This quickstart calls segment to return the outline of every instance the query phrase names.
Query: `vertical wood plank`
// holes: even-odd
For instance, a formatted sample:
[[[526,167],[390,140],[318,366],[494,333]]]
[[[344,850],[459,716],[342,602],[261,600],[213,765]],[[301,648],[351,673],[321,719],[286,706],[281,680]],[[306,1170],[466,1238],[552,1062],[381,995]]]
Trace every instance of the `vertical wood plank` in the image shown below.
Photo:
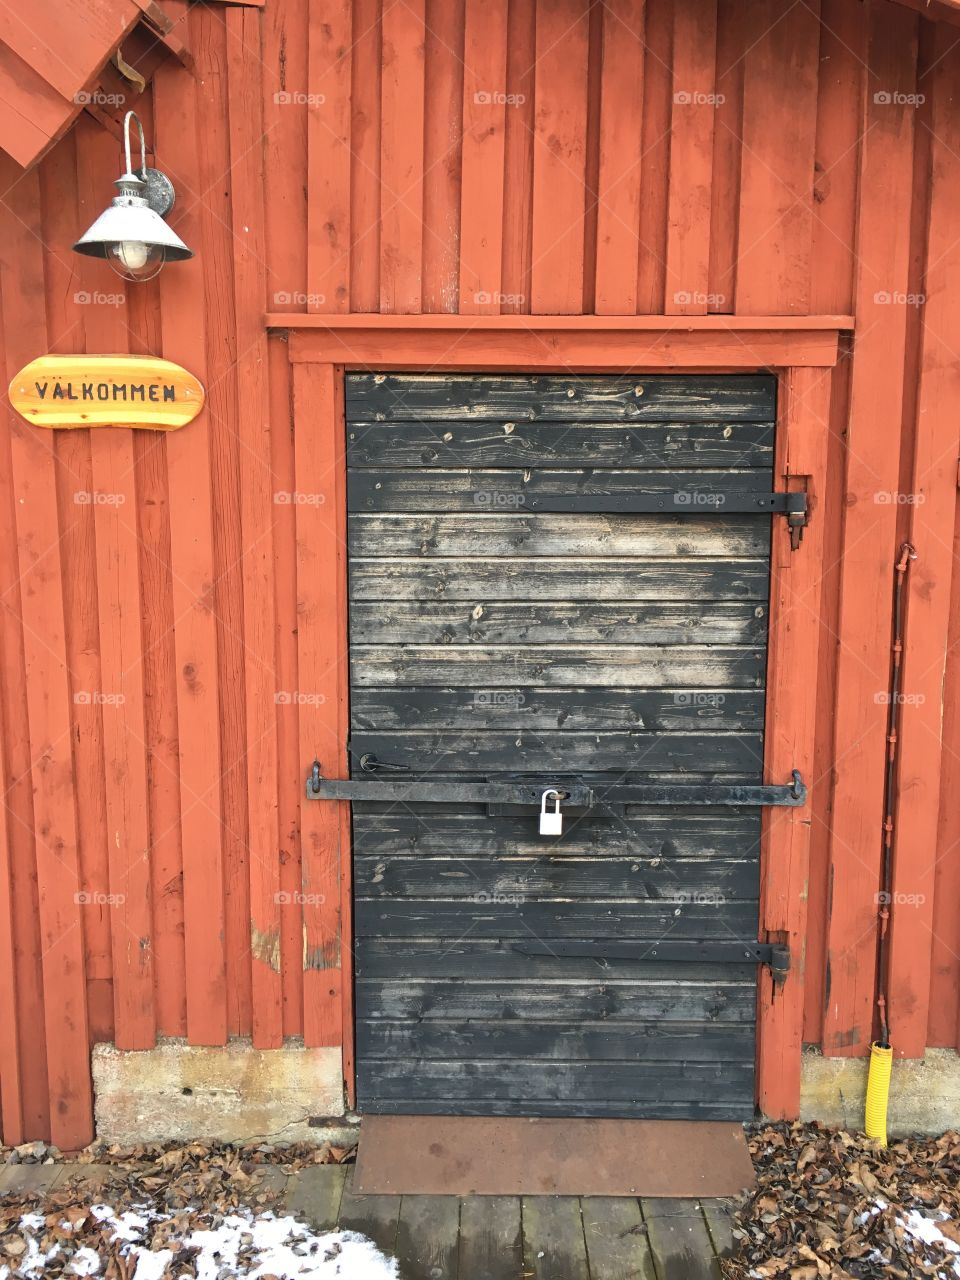
[[[260,50],[262,59],[259,73],[262,85],[264,126],[263,157],[265,185],[271,196],[264,209],[268,268],[268,301],[273,308],[295,311],[306,310],[308,189],[308,175],[304,174],[305,158],[308,165],[308,113],[296,98],[309,92],[308,0],[284,0],[283,4],[266,5],[261,12],[261,34],[252,51]]]
[[[744,71],[743,140],[740,203],[736,311],[745,314],[803,314],[809,310],[814,159],[820,30],[819,19],[820,0],[792,6],[784,13],[778,0],[750,0],[753,40],[745,55]],[[784,85],[789,85],[788,109],[784,110]]]
[[[227,40],[223,13],[213,8],[193,6],[188,15],[191,48],[196,61],[195,98],[196,119],[202,123],[203,145],[197,154],[197,170],[186,181],[203,194],[193,199],[199,214],[203,297],[218,299],[218,305],[206,308],[204,327],[206,366],[214,372],[207,385],[206,420],[209,425],[213,543],[213,599],[217,661],[217,712],[220,749],[220,817],[224,926],[223,943],[228,1035],[250,1036],[252,1011],[249,927],[250,912],[244,747],[247,737],[244,700],[235,693],[243,686],[240,453],[235,425],[239,413],[235,369],[237,356],[233,288],[234,243],[230,228],[230,184],[212,184],[208,176],[231,173],[227,122],[223,108],[227,95]]]
[[[850,5],[844,0],[821,0],[820,72],[818,90],[811,265],[810,307],[813,314],[850,314],[854,305],[858,170],[866,51],[867,16],[862,5]]]
[[[294,369],[294,431],[296,468],[297,586],[300,766],[304,779],[317,758],[326,777],[347,777],[346,743],[347,653],[346,645],[345,458],[342,374],[333,364],[295,364]],[[341,937],[341,869],[349,870],[346,805],[303,801],[301,805],[301,836],[304,932],[304,1034],[308,1046],[343,1043],[342,970],[349,962],[349,951]]]
[[[95,491],[115,498],[115,502],[95,506],[102,690],[111,697],[102,708],[111,896],[116,900],[110,915],[113,952],[114,1041],[119,1049],[146,1049],[155,1043],[154,981],[146,749],[136,513],[137,504],[132,431],[93,431],[91,442]]]
[[[663,312],[666,259],[670,125],[672,109],[672,78],[674,7],[673,0],[646,0],[645,11],[642,140],[643,173],[640,200],[640,252],[637,287],[637,312],[643,314],[659,314]]]
[[[525,313],[531,310],[532,218],[536,42],[536,7],[527,0],[509,0],[507,50],[507,94],[513,105],[506,118],[504,145],[504,202],[502,264],[502,289],[505,296],[501,308],[504,313]]]
[[[830,370],[794,369],[780,380],[775,470],[785,488],[806,490],[811,511],[800,548],[791,550],[789,529],[783,520],[773,522],[770,636],[767,687],[764,772],[767,782],[787,780],[797,768],[810,788],[815,790],[814,755],[819,654],[819,623],[823,560],[827,445],[830,422]],[[763,814],[761,872],[761,934],[790,946],[791,970],[781,990],[775,989],[768,970],[761,970],[758,1003],[758,1095],[761,1112],[775,1119],[798,1115],[804,998],[803,951],[805,938],[812,794],[803,808],[766,809]]]
[[[353,158],[351,177],[351,311],[370,312],[379,310],[380,250],[381,69],[382,65],[381,42],[380,0],[353,0],[354,32],[351,83],[351,151]]]
[[[103,718],[110,705],[100,700],[103,687],[101,671],[95,528],[94,480],[91,464],[90,432],[56,432],[53,437],[62,562],[72,565],[62,584],[66,657],[71,679],[74,771],[88,783],[77,791],[77,831],[81,890],[88,895],[83,908],[84,961],[88,991],[88,1022],[92,1033],[113,1038],[112,1009],[105,1022],[100,1016],[113,1002],[90,1002],[93,982],[112,988],[113,966],[111,935],[115,912],[111,904],[105,785]],[[47,155],[38,170],[43,215],[44,273],[49,350],[56,353],[84,350],[86,316],[95,327],[96,317],[123,307],[124,286],[100,264],[84,262],[69,251],[78,225],[90,206],[80,209],[78,164],[87,158],[79,132],[66,138]],[[89,175],[93,191],[116,170],[115,147],[108,170]]]
[[[352,0],[310,0],[308,21],[307,182],[307,310],[313,312],[344,312],[349,310],[350,296],[351,68]],[[245,73],[252,75],[252,64]]]
[[[163,979],[155,984],[158,1033],[169,1036],[186,1035],[186,975],[182,881],[183,873],[180,815],[175,648],[173,640],[173,600],[170,567],[170,531],[166,439],[160,433],[136,432],[134,442],[140,552],[141,607],[145,709],[154,932],[155,970]],[[151,317],[159,328],[159,309]]]
[[[23,1096],[19,1039],[20,1009],[14,935],[13,887],[10,842],[8,834],[9,817],[5,805],[0,813],[0,969],[6,976],[0,987],[0,1139],[8,1147],[24,1141]],[[5,782],[7,775],[5,741],[0,731],[0,781]]]
[[[283,1036],[303,1035],[303,923],[297,895],[302,891],[302,876],[299,825],[302,788],[280,785],[278,795],[280,883],[281,903],[280,924]],[[281,504],[275,508],[273,533],[276,628],[277,689],[294,691],[298,686],[297,659],[297,636],[298,632],[296,514],[294,504]],[[271,467],[277,492],[294,493],[296,489],[292,419],[291,371],[287,342],[276,335],[268,339],[271,428]],[[300,753],[297,708],[289,703],[277,705],[278,769],[280,779],[299,779],[303,770]]]
[[[214,611],[215,566],[213,528],[211,411],[205,408],[188,430],[172,433],[166,438],[170,518],[170,548],[176,665],[186,973],[187,1036],[193,1044],[222,1045],[227,1035],[225,924],[216,622]],[[204,251],[200,213],[190,194],[200,170],[196,133],[198,125],[194,81],[165,63],[155,75],[156,147],[181,194],[175,226],[199,257],[161,275],[163,356],[185,365],[206,382],[202,256]]]
[[[80,884],[71,739],[69,674],[67,667],[61,579],[64,568],[60,555],[53,445],[48,435],[10,414],[11,478],[16,496],[17,559],[20,577],[28,728],[31,754],[43,987],[42,1017],[47,1047],[47,1084],[50,1100],[49,1133],[58,1146],[75,1149],[92,1138],[92,1107],[82,926],[79,907]],[[8,379],[47,346],[43,299],[42,227],[37,173],[21,175],[11,163],[0,168],[5,195],[0,209],[6,249],[2,266],[4,344]],[[19,295],[23,305],[15,309],[9,302]]]
[[[10,881],[10,906],[14,966],[11,970],[11,984],[22,1007],[43,1010],[40,928],[30,746],[28,728],[24,643],[18,557],[11,554],[0,557],[0,719],[0,735],[4,741],[3,772],[0,776]],[[21,1066],[21,1110],[24,1133],[48,1133],[49,1102],[46,1084],[47,1074],[45,1032],[42,1016],[29,1023],[25,1020],[11,1025]],[[0,546],[15,548],[17,541],[10,430],[0,431]],[[6,369],[5,320],[0,325],[0,360]],[[15,303],[8,297],[3,309],[17,315]],[[0,203],[0,221],[5,215]]]
[[[670,314],[706,314],[709,283],[712,172],[716,107],[717,0],[692,0],[676,7],[674,18],[674,49],[666,260],[665,313]]]
[[[458,309],[461,196],[461,150],[463,141],[464,71],[464,0],[427,0],[424,66],[425,99],[424,146],[422,296],[422,311],[456,313]]]
[[[275,504],[271,459],[271,436],[266,337],[260,315],[266,290],[261,143],[263,129],[257,81],[250,71],[248,50],[255,44],[260,19],[252,10],[238,9],[227,12],[228,109],[233,196],[231,209],[234,243],[239,247],[234,266],[234,294],[236,306],[242,551],[244,627],[244,691],[246,706],[246,795],[248,811],[250,894],[249,944],[252,974],[252,1037],[256,1048],[279,1048],[283,1038],[281,990],[280,895],[278,821],[276,630],[272,529]]]
[[[922,85],[932,97],[930,174],[920,175],[928,184],[931,200],[927,235],[916,438],[912,467],[909,537],[919,555],[908,571],[906,591],[906,640],[903,657],[894,849],[894,899],[891,905],[890,1024],[897,1056],[921,1057],[926,1046],[931,993],[931,973],[940,780],[943,755],[943,690],[946,671],[960,444],[955,410],[960,392],[957,352],[960,348],[960,265],[954,247],[960,238],[960,143],[955,92],[960,65],[955,36],[941,24],[936,29],[932,71]]]
[[[849,340],[843,340],[840,361],[832,373],[831,418],[827,445],[826,484],[820,500],[824,523],[823,574],[820,603],[820,635],[821,657],[818,678],[814,762],[814,777],[820,781],[812,793],[809,891],[807,905],[807,930],[804,963],[805,1008],[804,1013],[804,1042],[817,1044],[821,1042],[826,984],[826,942],[830,879],[829,844],[833,818],[834,794],[832,774],[832,756],[835,731],[835,696],[844,473],[851,367]]]
[[[589,21],[586,7],[569,5],[565,0],[536,0],[535,124],[534,128],[531,293],[531,311],[542,314],[575,314],[581,310],[583,297],[588,45]]]
[[[708,313],[730,313],[734,308],[739,211],[740,174],[742,165],[743,54],[749,42],[746,14],[740,0],[719,0],[717,14],[716,91],[718,96],[715,113],[709,257]]]
[[[464,53],[463,126],[459,292],[459,310],[466,314],[499,314],[501,304],[503,251],[505,135],[507,107],[508,0],[466,0]]]
[[[380,309],[386,313],[419,313],[422,309],[423,182],[425,81],[424,76],[425,0],[384,0],[382,18],[380,180],[381,184]]]
[[[597,260],[595,278],[595,310],[598,315],[631,315],[637,311],[637,270],[640,247],[640,200],[642,165],[642,124],[645,0],[612,0],[602,8],[602,74],[600,88],[599,154],[597,209]]]
[[[114,903],[107,911],[112,956],[111,973],[113,1021],[111,1038],[120,1049],[145,1049],[155,1044],[152,896],[140,592],[139,540],[133,430],[116,429],[89,432],[92,488],[98,499],[93,505],[99,661],[100,718],[103,741],[102,767],[105,791],[105,835],[103,855],[109,867],[108,889]],[[97,305],[98,293],[123,295],[131,288],[107,274],[102,264],[90,263],[84,274],[85,295],[89,297],[84,324],[88,352],[127,352],[128,326],[125,305]],[[116,142],[100,127],[86,121],[76,132],[79,189],[92,195],[116,163]]]
[[[828,977],[824,1026],[824,1052],[833,1055],[861,1055],[869,1048],[874,1022],[877,895],[879,884],[886,721],[885,695],[889,680],[892,570],[896,551],[897,508],[891,497],[898,489],[904,363],[890,355],[904,350],[909,261],[909,223],[915,107],[894,98],[916,92],[917,15],[873,0],[870,6],[870,42],[861,164],[856,312],[858,321],[847,444],[846,503],[842,541],[834,760],[842,765],[836,772],[831,850],[832,901],[828,935]]]
[[[960,1042],[960,1013],[955,996],[960,987],[960,921],[955,905],[960,898],[960,860],[954,855],[960,846],[960,807],[956,802],[960,785],[960,663],[948,661],[943,693],[945,750],[942,757],[937,848],[940,855],[937,868],[933,923],[934,935],[928,1045],[942,1047],[957,1047]],[[948,635],[949,652],[955,653],[960,632],[960,592],[954,579]],[[955,564],[960,564],[960,527],[955,527],[954,544]]]

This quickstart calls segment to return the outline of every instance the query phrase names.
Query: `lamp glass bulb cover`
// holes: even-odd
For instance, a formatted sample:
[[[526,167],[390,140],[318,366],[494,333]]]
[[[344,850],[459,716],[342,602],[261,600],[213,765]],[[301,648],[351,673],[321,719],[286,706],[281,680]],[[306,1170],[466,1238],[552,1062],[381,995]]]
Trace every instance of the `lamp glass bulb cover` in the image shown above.
[[[124,279],[141,282],[148,281],[158,274],[165,261],[165,252],[163,246],[149,244],[135,240],[121,240],[109,245],[108,260],[114,271]]]

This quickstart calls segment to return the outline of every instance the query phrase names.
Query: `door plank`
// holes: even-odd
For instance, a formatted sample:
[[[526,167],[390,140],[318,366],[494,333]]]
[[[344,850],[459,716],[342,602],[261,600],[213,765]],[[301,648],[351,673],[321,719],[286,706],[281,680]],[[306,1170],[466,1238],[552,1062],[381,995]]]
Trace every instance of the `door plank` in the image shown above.
[[[346,389],[347,414],[350,422],[452,420],[477,422],[490,418],[501,421],[528,420],[612,422],[619,423],[646,420],[697,422],[702,420],[772,422],[775,415],[776,380],[768,375],[731,374],[703,376],[671,375],[584,377],[576,375],[512,375],[364,373],[349,376]]]

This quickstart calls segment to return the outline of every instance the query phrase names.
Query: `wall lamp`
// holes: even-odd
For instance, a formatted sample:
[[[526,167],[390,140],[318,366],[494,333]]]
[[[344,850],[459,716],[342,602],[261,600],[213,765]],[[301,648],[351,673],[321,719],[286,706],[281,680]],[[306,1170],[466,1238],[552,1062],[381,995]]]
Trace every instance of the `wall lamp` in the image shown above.
[[[73,246],[76,253],[106,260],[119,275],[128,280],[145,282],[157,275],[166,261],[179,261],[191,258],[194,254],[166,223],[163,218],[173,207],[175,195],[171,180],[160,171],[146,167],[146,151],[142,124],[134,111],[128,111],[124,120],[124,138],[126,170],[115,182],[118,192],[111,204]],[[140,169],[135,173],[132,167],[130,131],[132,121],[136,121],[140,142]]]

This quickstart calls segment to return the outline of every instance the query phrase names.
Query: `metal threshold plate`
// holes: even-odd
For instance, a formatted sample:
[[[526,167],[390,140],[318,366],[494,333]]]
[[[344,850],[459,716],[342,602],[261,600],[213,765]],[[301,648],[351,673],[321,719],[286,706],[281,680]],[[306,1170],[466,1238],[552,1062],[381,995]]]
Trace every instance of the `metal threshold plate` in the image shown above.
[[[695,1198],[736,1195],[755,1183],[755,1175],[741,1124],[709,1121],[455,1117],[367,1115],[362,1119],[353,1190],[365,1194],[622,1196]]]

